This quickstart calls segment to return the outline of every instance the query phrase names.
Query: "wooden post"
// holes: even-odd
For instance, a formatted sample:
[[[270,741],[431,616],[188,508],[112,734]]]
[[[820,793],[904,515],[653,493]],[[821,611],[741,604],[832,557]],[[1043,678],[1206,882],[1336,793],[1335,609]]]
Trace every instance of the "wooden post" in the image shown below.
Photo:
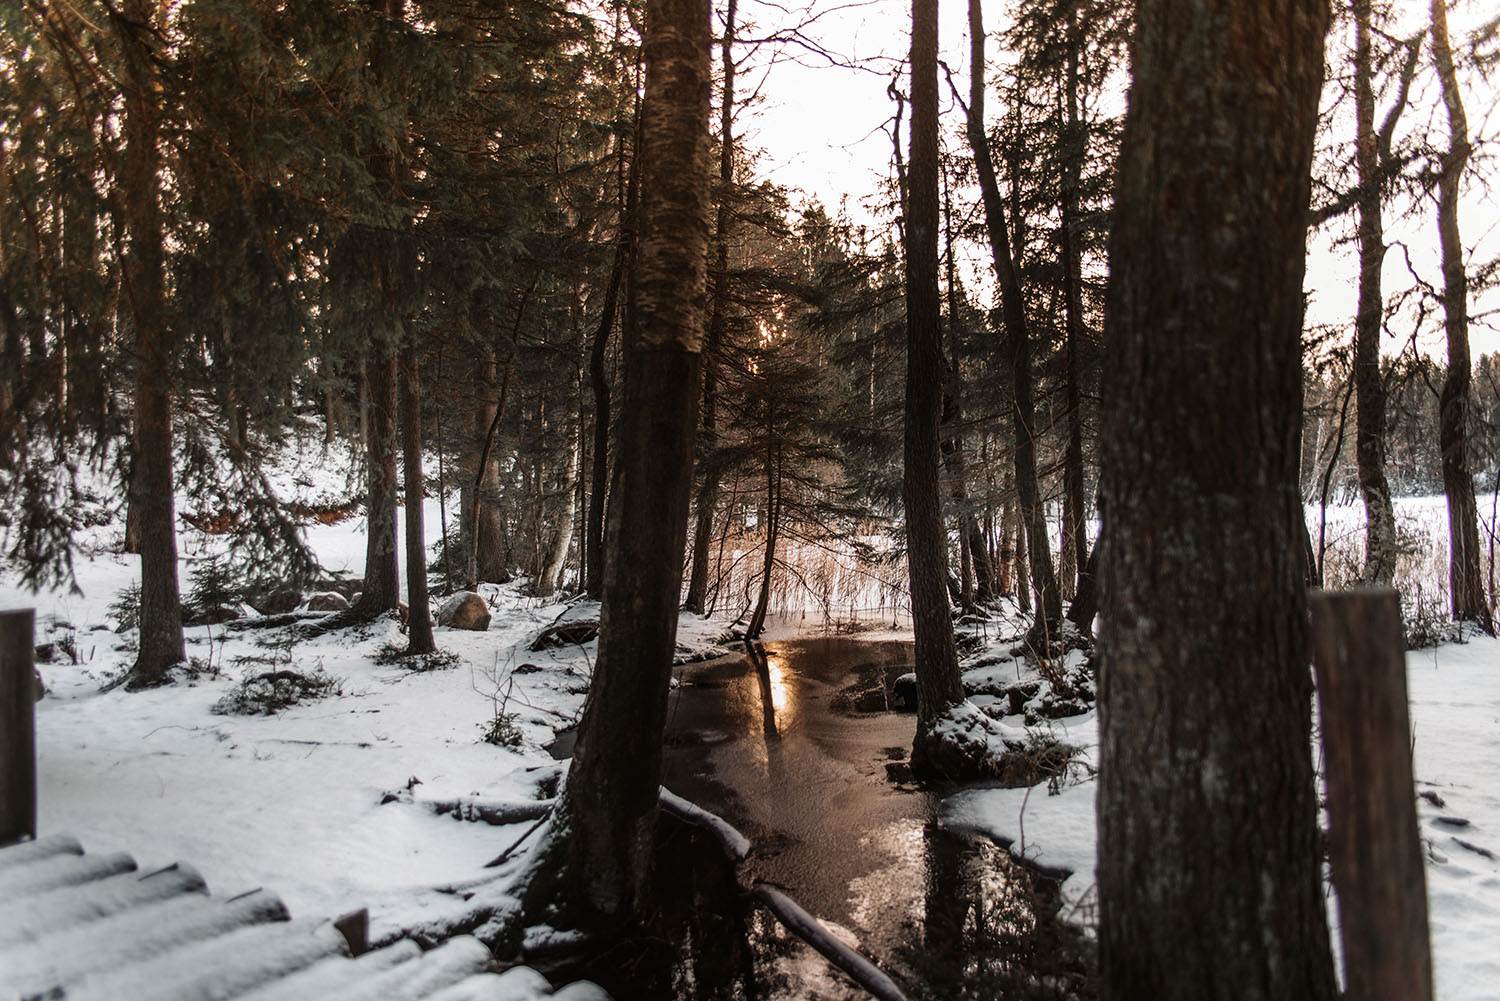
[[[34,610],[0,612],[0,846],[24,838],[34,838],[36,833],[36,773],[34,727]]]
[[[369,951],[369,908],[361,908],[334,921],[334,926],[344,938],[349,948],[351,956],[357,957]]]
[[[1433,996],[1425,874],[1417,821],[1410,744],[1404,646],[1397,593],[1389,587],[1368,587],[1336,592],[1310,592],[1313,650],[1321,717],[1330,824],[1330,862],[1339,904],[1348,1001],[1431,1001]]]

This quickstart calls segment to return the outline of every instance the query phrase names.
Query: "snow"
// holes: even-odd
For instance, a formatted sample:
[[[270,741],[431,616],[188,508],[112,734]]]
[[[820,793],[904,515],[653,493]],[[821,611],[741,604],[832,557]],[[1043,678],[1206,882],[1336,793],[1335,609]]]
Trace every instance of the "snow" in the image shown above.
[[[36,607],[38,642],[65,641],[54,662],[38,664],[49,691],[36,708],[40,833],[67,833],[85,844],[90,854],[52,865],[98,867],[114,852],[132,852],[144,872],[180,861],[193,863],[218,898],[267,886],[282,896],[294,916],[331,916],[369,906],[375,938],[419,917],[445,898],[432,888],[472,878],[526,826],[499,828],[438,815],[411,798],[381,805],[386,793],[412,787],[418,800],[470,798],[499,803],[538,800],[537,781],[556,769],[544,746],[579,713],[597,644],[531,653],[525,644],[566,609],[561,603],[526,597],[518,584],[484,589],[495,616],[485,633],[437,628],[438,646],[459,658],[453,668],[420,673],[375,660],[382,646],[406,641],[393,619],[293,643],[287,630],[237,630],[223,626],[188,628],[187,652],[207,669],[193,680],[135,694],[100,687],[131,664],[131,634],[116,634],[109,605],[138,578],[137,559],[109,551],[120,533],[118,525],[97,529],[92,555],[77,559],[78,590],[23,591],[12,573],[0,571],[0,608]],[[338,680],[338,694],[266,716],[213,715],[210,707],[246,677],[282,668],[323,671]],[[333,524],[309,523],[307,537],[325,567],[355,577],[363,572],[363,522],[357,517]],[[339,462],[318,463],[294,453],[272,479],[291,496],[308,503],[346,496]],[[480,742],[481,729],[499,712],[514,713],[521,746],[509,749]],[[183,524],[181,575],[224,544]],[[438,501],[425,502],[424,524],[437,539]]]
[[[1500,773],[1500,640],[1477,636],[1464,643],[1411,652],[1407,657],[1410,709],[1415,738],[1415,769],[1418,791],[1434,793],[1445,805],[1440,807],[1424,798],[1417,801],[1420,829],[1428,854],[1427,877],[1436,995],[1442,1001],[1488,1001],[1500,979],[1500,848],[1500,788],[1492,778]],[[1042,870],[1067,875],[1062,884],[1063,916],[1087,928],[1094,924],[1096,893],[1095,787],[1092,780],[1075,780],[1051,796],[1045,786],[1022,789],[967,788],[944,800],[943,823],[949,827],[983,833]],[[1095,713],[1052,722],[1057,738],[1083,749],[1089,761],[1097,762],[1098,732]],[[1453,827],[1452,818],[1469,822]]]
[[[205,668],[198,676],[140,694],[100,688],[131,662],[130,634],[116,633],[109,605],[137,578],[137,560],[118,555],[118,524],[95,529],[77,563],[79,591],[26,592],[0,567],[0,608],[36,607],[39,642],[59,642],[59,657],[39,665],[50,692],[37,706],[40,832],[79,838],[89,855],[64,854],[6,878],[67,880],[128,850],[144,872],[189,861],[218,899],[264,888],[282,897],[294,917],[315,920],[369,907],[374,942],[388,941],[400,928],[441,928],[461,913],[499,921],[516,910],[510,880],[523,869],[526,844],[507,867],[483,868],[533,825],[525,820],[499,827],[436,813],[434,801],[466,801],[501,808],[544,800],[557,769],[544,746],[580,712],[598,642],[530,652],[530,639],[553,622],[588,619],[598,608],[528,597],[518,584],[482,589],[494,616],[486,632],[436,629],[438,647],[458,657],[453,668],[418,673],[376,660],[383,645],[405,643],[394,620],[292,643],[284,630],[187,629],[188,653]],[[1418,786],[1443,802],[1418,801],[1426,845],[1437,995],[1443,1001],[1475,1001],[1494,996],[1500,965],[1500,862],[1500,808],[1500,641],[1481,638],[1408,656]],[[1036,866],[1062,875],[1065,916],[1087,927],[1094,919],[1095,818],[1093,782],[1075,771],[1057,790],[970,787],[945,800],[944,824],[987,834]],[[321,671],[337,680],[337,694],[265,716],[214,716],[209,708],[247,676],[285,668]],[[346,463],[295,451],[270,479],[285,496],[320,504],[349,497]],[[363,572],[364,524],[357,518],[307,526],[308,541],[325,567],[355,578]],[[990,623],[988,664],[967,675],[972,686],[994,691],[1017,679],[1018,664],[1002,639],[1010,623]],[[531,998],[544,989],[518,969],[500,980],[459,982],[442,997]],[[711,654],[725,642],[724,623],[688,614],[681,619],[679,660]],[[1090,714],[1044,724],[1087,763],[1097,761],[1097,720]],[[181,575],[225,544],[184,525]],[[499,713],[512,714],[521,739],[515,748],[482,743],[479,734]],[[768,639],[819,626],[820,616],[772,619]],[[324,927],[305,941],[307,964],[339,948]],[[103,996],[132,996],[132,985],[100,978],[86,986]],[[1330,543],[1358,539],[1336,509],[1330,512]],[[438,538],[439,502],[433,497],[423,511],[430,539]],[[986,720],[983,730],[1021,740],[1028,731]],[[577,984],[556,996],[590,998],[592,988]],[[268,933],[308,935],[311,927],[296,923]],[[1427,519],[1435,505],[1415,505],[1413,520]],[[862,638],[910,638],[900,630]],[[989,709],[994,695],[978,695],[974,704]]]

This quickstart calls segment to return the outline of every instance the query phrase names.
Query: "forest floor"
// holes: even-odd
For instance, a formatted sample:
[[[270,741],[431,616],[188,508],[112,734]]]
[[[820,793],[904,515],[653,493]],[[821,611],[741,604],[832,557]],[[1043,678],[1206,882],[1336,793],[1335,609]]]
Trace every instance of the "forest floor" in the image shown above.
[[[101,689],[131,664],[133,633],[117,631],[114,605],[137,577],[137,559],[119,554],[119,524],[97,528],[77,566],[77,588],[30,593],[0,567],[0,608],[36,607],[39,644],[53,644],[51,661],[38,664],[49,692],[37,707],[41,832],[74,834],[90,852],[129,851],[145,868],[183,860],[200,870],[217,896],[263,887],[280,894],[295,916],[333,916],[368,906],[375,940],[447,920],[462,901],[443,887],[472,886],[485,864],[531,826],[525,822],[499,827],[438,812],[450,800],[486,807],[529,804],[544,795],[560,769],[545,748],[580,712],[597,642],[532,652],[527,645],[569,606],[525,595],[516,584],[485,589],[494,617],[487,632],[436,630],[447,663],[419,671],[381,654],[406,639],[394,619],[304,640],[283,629],[189,628],[188,652],[200,669],[165,687],[138,693]],[[1471,1001],[1493,996],[1500,970],[1500,783],[1500,641],[1482,638],[1411,653],[1408,659],[1422,834],[1426,845],[1438,998]],[[1025,789],[971,787],[948,798],[943,819],[953,827],[984,832],[1033,864],[1063,874],[1064,914],[1085,927],[1093,921],[1094,791],[1086,768],[1076,768],[1062,782]],[[257,675],[286,670],[329,678],[325,694],[265,715],[220,714],[214,706]],[[308,525],[309,542],[325,567],[358,577],[363,561],[362,521]],[[726,624],[684,614],[679,632],[680,658],[710,657],[727,641]],[[315,483],[289,471],[277,486],[309,504],[353,494],[328,471]],[[1049,724],[1057,737],[1082,749],[1086,765],[1097,751],[1096,718],[1090,713]],[[1032,670],[1006,658],[1011,641],[993,624],[987,645],[969,658],[991,674]],[[223,543],[184,527],[183,578]],[[430,538],[438,538],[438,503],[430,499],[424,513]],[[289,458],[288,469],[318,468],[315,454]],[[481,740],[487,731],[509,744]]]
[[[1500,777],[1500,640],[1482,635],[1407,653],[1407,665],[1419,825],[1425,856],[1436,992],[1439,1001],[1485,1001],[1495,998],[1500,971]],[[944,802],[944,822],[950,827],[986,834],[1038,869],[1066,875],[1062,884],[1063,916],[1089,927],[1095,920],[1096,889],[1093,876],[1097,860],[1095,790],[1090,767],[1097,759],[1098,717],[1093,711],[1049,724],[1057,738],[1082,750],[1079,765],[1060,783],[1023,788],[969,788],[953,794]],[[1015,640],[1003,637],[970,657],[969,661],[1004,659]],[[1337,923],[1336,903],[1330,889],[1329,921]]]

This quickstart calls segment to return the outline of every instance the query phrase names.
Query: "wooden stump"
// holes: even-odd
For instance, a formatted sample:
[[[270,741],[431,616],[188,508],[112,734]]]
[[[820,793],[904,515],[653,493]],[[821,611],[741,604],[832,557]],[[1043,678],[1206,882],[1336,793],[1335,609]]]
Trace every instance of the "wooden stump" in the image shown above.
[[[1372,587],[1310,594],[1313,650],[1321,717],[1330,824],[1330,860],[1338,901],[1344,951],[1347,1001],[1431,1001],[1433,996],[1425,874],[1416,814],[1408,713],[1405,656],[1398,599],[1394,589]]]
[[[36,775],[34,721],[34,610],[0,612],[0,846],[24,838],[34,838],[36,833]]]

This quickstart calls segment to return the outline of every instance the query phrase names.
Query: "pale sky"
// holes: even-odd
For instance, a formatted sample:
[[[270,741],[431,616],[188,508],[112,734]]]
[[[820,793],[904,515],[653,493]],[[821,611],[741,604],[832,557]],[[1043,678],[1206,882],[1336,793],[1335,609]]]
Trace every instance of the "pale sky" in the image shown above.
[[[826,12],[807,32],[846,62],[859,61],[872,68],[864,72],[821,64],[809,57],[764,69],[766,48],[761,48],[738,82],[741,96],[764,81],[760,102],[748,117],[742,114],[738,129],[751,145],[764,151],[756,173],[816,197],[834,214],[845,197],[850,216],[858,222],[873,218],[862,206],[875,203],[880,184],[890,173],[892,146],[887,124],[895,109],[887,92],[892,70],[908,51],[910,6],[902,0],[876,0]],[[1467,109],[1475,156],[1459,222],[1472,264],[1500,257],[1500,197],[1479,183],[1475,170],[1497,170],[1495,140],[1500,131],[1496,82],[1472,80]],[[1307,286],[1311,297],[1309,323],[1348,323],[1354,312],[1356,271],[1352,256],[1333,244],[1350,230],[1335,224],[1310,239]],[[1436,240],[1436,202],[1428,198],[1405,219],[1397,219],[1398,205],[1387,211],[1388,252],[1384,277],[1387,296],[1413,284],[1406,257],[1420,278],[1437,288],[1442,280]],[[940,56],[952,69],[959,89],[967,92],[967,6],[952,0],[940,0]],[[1444,144],[1447,126],[1427,52],[1401,129],[1432,128]],[[1500,350],[1500,291],[1470,302],[1472,355]],[[793,17],[761,0],[741,0],[741,20],[761,23],[749,36],[766,34],[768,25],[788,23]],[[1459,48],[1462,31],[1492,13],[1473,0],[1459,0],[1449,16],[1454,48]],[[1439,313],[1428,319],[1420,349],[1440,357],[1445,354]],[[1396,0],[1403,28],[1421,27],[1427,15],[1427,2]],[[1398,352],[1410,335],[1411,317],[1395,317],[1386,353]],[[992,0],[986,6],[986,26],[994,33],[1005,6]],[[941,84],[947,127],[957,128],[945,84]],[[992,95],[988,111],[992,121],[1002,110],[998,95]],[[1003,58],[993,37],[988,47],[992,62]]]

